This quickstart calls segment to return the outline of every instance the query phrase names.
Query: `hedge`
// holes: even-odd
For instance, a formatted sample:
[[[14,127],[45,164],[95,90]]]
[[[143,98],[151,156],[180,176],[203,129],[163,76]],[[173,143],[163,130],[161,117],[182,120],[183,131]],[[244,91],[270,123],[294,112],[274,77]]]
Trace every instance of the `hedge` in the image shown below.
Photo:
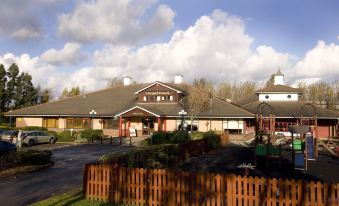
[[[173,165],[178,161],[179,145],[171,145],[156,145],[140,148],[130,151],[123,152],[110,154],[102,156],[97,163],[102,164],[112,163],[116,163],[122,166],[131,167],[153,168],[151,169],[159,168],[163,168]]]
[[[32,165],[40,165],[49,163],[51,160],[52,152],[49,150],[40,151],[36,150],[26,150],[28,151],[23,151],[11,152],[7,154],[4,154],[0,156],[0,170],[2,170],[10,168],[19,166]]]

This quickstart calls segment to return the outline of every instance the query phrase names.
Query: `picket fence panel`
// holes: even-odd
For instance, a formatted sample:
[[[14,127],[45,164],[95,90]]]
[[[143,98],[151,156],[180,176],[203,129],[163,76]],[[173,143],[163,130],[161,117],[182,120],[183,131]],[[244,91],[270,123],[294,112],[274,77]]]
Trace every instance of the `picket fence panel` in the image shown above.
[[[155,169],[132,168],[120,167],[107,164],[103,165],[87,164],[84,170],[84,194],[87,200],[97,200],[119,204],[130,205],[165,206],[175,206],[179,205],[186,206],[252,206],[262,205],[273,206],[297,206],[301,205],[310,206],[339,206],[339,184],[330,184],[319,182],[308,182],[301,180],[292,180],[276,179],[242,176],[219,174],[199,173],[197,174],[193,173]]]

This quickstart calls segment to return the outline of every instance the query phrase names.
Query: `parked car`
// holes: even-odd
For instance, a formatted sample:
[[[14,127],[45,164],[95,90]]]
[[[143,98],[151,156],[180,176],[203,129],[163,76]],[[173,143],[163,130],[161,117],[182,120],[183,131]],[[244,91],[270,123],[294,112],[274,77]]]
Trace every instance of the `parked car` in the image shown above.
[[[10,143],[15,142],[15,140],[18,134],[18,131],[16,130],[12,130],[10,131],[5,131],[1,134],[0,138],[1,137],[0,139],[5,141],[12,142]]]
[[[12,151],[16,151],[16,146],[13,144],[12,143],[0,140],[0,155],[8,153]]]
[[[0,129],[0,135],[5,131],[1,129]]]
[[[28,144],[29,146],[33,146],[34,144],[43,143],[55,143],[57,139],[55,136],[49,135],[45,132],[39,131],[24,131],[22,134],[22,142]]]

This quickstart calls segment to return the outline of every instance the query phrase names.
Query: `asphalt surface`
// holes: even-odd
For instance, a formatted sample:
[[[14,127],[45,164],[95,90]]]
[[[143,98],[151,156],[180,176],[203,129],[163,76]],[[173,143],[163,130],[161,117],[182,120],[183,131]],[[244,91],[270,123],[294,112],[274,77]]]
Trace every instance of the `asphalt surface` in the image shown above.
[[[70,146],[68,145],[62,148],[53,149],[52,160],[56,163],[52,167],[43,169],[32,173],[19,175],[15,177],[0,178],[0,205],[4,205],[8,206],[15,205],[15,206],[26,205],[45,199],[53,195],[58,195],[76,188],[82,187],[83,173],[83,168],[86,163],[94,161],[104,154],[126,150],[133,148],[135,146],[124,145],[120,146],[107,144],[87,144],[83,145],[76,145]]]

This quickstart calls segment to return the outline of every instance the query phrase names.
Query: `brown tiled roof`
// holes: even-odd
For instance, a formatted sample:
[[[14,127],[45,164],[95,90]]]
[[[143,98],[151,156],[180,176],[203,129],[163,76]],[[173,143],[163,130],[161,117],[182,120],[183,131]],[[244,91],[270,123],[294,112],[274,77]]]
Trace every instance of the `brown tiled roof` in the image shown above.
[[[241,106],[254,102],[259,100],[259,96],[255,93],[248,95],[233,102],[235,104],[239,106]]]
[[[284,85],[273,85],[268,87],[255,91],[257,92],[255,93],[300,93],[301,95],[302,91],[299,89]]]
[[[135,84],[127,86],[119,86],[98,91],[61,100],[38,105],[25,108],[6,113],[5,116],[90,116],[89,112],[94,109],[97,113],[96,116],[114,116],[138,105],[139,106],[158,115],[177,116],[179,111],[183,109],[179,103],[137,103],[137,96],[135,92],[151,84]],[[217,117],[253,117],[255,115],[239,107],[218,98],[214,97],[212,101],[213,107],[212,111],[212,116]],[[177,85],[169,83],[163,83],[186,93],[190,91],[191,87],[185,84]],[[209,116],[209,110],[200,114],[199,116]],[[208,95],[206,92],[204,95]]]
[[[134,94],[134,92],[141,89],[148,84],[134,84],[127,86],[119,86],[98,91],[86,94],[87,95],[81,95],[68,98],[39,105],[28,107],[10,112],[6,113],[5,115],[21,116],[22,115],[63,115],[76,116],[74,115],[88,116],[91,110],[95,110],[98,116],[112,116],[116,114],[125,109],[129,108],[135,104],[137,100],[137,95]]]
[[[282,101],[274,101],[270,102],[266,103],[271,106],[273,108],[273,112],[276,116],[277,117],[293,117],[293,113],[297,118],[301,115],[305,117],[311,117],[315,116],[315,113],[313,107],[309,105],[309,103],[301,101],[290,102]],[[323,119],[338,119],[339,117],[339,113],[335,111],[330,110],[314,105],[313,105],[316,111],[316,114],[318,118]],[[245,105],[241,107],[253,113],[257,113],[257,109],[260,104],[262,104],[262,102],[261,101],[257,101]],[[267,116],[270,111],[269,106],[265,107],[263,105],[263,109],[262,113]]]

